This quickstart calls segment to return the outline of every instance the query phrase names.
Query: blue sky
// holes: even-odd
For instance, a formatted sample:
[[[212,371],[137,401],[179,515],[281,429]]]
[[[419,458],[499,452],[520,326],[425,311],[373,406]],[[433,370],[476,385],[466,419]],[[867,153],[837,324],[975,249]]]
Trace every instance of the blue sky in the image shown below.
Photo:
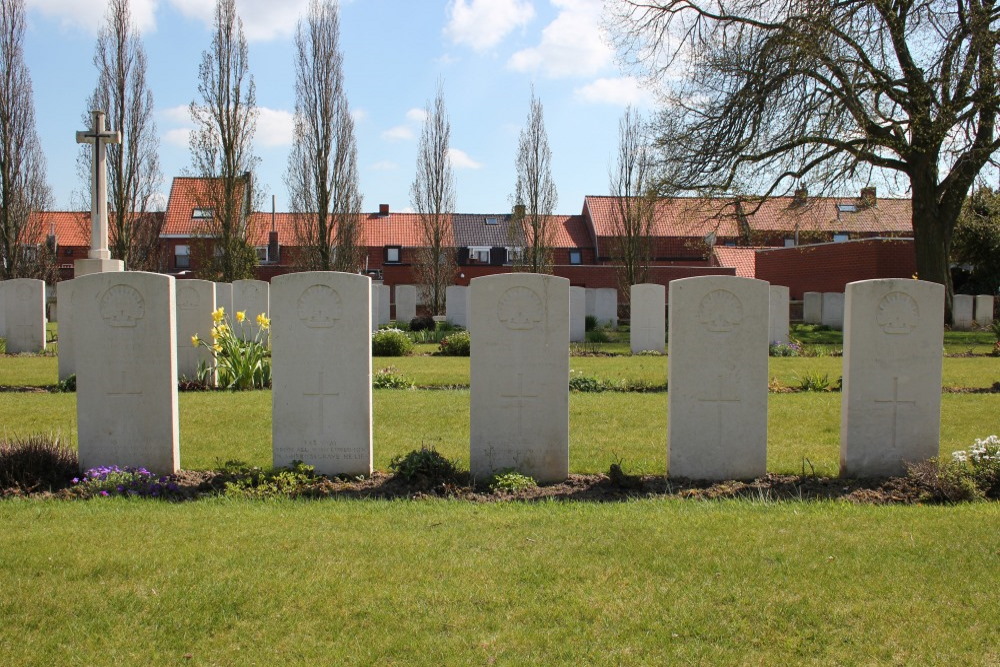
[[[348,96],[357,122],[361,184],[366,212],[385,202],[395,211],[408,210],[423,109],[442,79],[451,122],[458,212],[500,212],[509,210],[515,177],[514,163],[518,134],[527,116],[532,84],[543,105],[559,199],[557,213],[579,213],[586,194],[608,194],[608,167],[616,147],[618,119],[629,102],[648,113],[652,110],[651,95],[618,69],[600,29],[601,0],[352,0],[341,3],[341,36]],[[83,128],[82,113],[97,76],[92,61],[97,30],[103,21],[107,0],[26,0],[30,12],[25,54],[34,85],[37,125],[58,210],[90,206],[76,171],[75,131]],[[148,79],[155,99],[164,197],[172,179],[189,167],[187,106],[197,95],[197,66],[210,40],[213,3],[208,0],[132,0],[133,13],[142,30],[149,61]],[[249,42],[249,56],[261,113],[256,136],[259,187],[276,196],[278,211],[289,210],[284,180],[294,104],[293,31],[309,0],[236,0]]]

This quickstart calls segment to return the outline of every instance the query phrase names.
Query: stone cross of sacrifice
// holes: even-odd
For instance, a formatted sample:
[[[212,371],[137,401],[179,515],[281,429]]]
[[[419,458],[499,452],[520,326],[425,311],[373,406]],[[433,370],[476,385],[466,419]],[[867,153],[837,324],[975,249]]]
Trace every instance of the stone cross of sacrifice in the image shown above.
[[[94,110],[93,115],[93,128],[89,131],[77,131],[76,136],[77,143],[94,144],[91,191],[92,200],[91,223],[92,227],[91,238],[91,248],[88,255],[90,259],[102,259],[107,260],[111,258],[108,243],[107,179],[106,174],[106,143],[121,144],[121,132],[105,130],[105,112]]]

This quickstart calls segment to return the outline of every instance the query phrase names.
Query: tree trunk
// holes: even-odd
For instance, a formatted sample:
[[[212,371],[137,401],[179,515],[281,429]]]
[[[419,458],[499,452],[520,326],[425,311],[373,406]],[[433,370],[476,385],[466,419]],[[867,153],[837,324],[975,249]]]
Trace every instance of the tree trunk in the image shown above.
[[[943,284],[946,288],[945,299],[945,322],[950,322],[951,318],[953,292],[949,261],[952,236],[955,222],[942,208],[936,200],[935,186],[921,187],[914,178],[912,184],[912,221],[917,271],[919,279]]]

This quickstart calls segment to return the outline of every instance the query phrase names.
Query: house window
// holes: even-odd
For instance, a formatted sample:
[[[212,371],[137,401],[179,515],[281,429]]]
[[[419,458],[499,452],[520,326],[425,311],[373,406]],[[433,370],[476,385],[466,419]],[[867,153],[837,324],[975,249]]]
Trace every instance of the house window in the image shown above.
[[[507,254],[507,263],[514,263],[520,261],[522,257],[523,249],[524,248],[518,247],[506,246]]]
[[[488,225],[498,225],[499,223],[499,219],[495,217],[486,217],[485,220],[485,224]]]
[[[856,204],[838,204],[837,207],[838,212],[857,212],[858,209]]]
[[[401,247],[397,246],[387,246],[385,249],[385,259],[386,263],[399,263],[401,260]]]
[[[582,264],[582,255],[581,251],[569,251],[569,263],[572,265],[577,265]]]
[[[213,208],[194,208],[192,214],[192,218],[197,219],[208,219],[213,217]]]
[[[266,263],[269,261],[268,254],[268,246],[256,246],[255,249],[257,259],[259,263]]]
[[[190,268],[190,247],[187,245],[178,245],[174,247],[175,268],[183,269]]]
[[[469,247],[469,256],[470,260],[478,263],[489,264],[490,258],[490,247]]]
[[[794,247],[795,245],[795,239],[793,238],[785,238],[784,241],[784,247]]]
[[[844,242],[849,240],[849,233],[835,233],[833,237],[833,242]]]

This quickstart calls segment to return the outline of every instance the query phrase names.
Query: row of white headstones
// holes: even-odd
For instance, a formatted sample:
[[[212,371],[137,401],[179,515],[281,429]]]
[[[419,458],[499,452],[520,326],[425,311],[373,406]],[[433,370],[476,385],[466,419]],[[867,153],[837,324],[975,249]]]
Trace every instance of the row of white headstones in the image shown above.
[[[803,322],[807,324],[821,324],[838,330],[844,328],[845,294],[836,292],[821,293],[817,292],[804,292],[803,297]],[[995,298],[991,295],[976,295],[954,294],[953,299],[951,325],[954,330],[966,331],[971,330],[976,326],[988,326],[994,319]]]
[[[766,472],[770,285],[763,281],[725,276],[678,279],[669,285],[668,472],[671,476],[705,479],[750,479]],[[77,372],[78,442],[82,467],[140,465],[157,472],[172,472],[180,467],[177,389],[177,283],[167,275],[124,272],[87,275],[73,281],[71,304]],[[477,479],[511,467],[542,481],[562,480],[568,475],[569,433],[568,406],[570,287],[567,279],[533,274],[507,274],[474,279],[470,288],[471,372],[470,465]],[[272,424],[273,464],[283,466],[300,459],[326,474],[362,475],[372,472],[371,283],[368,277],[332,272],[309,272],[276,277],[270,287],[271,338],[273,371]],[[923,281],[892,279],[854,282],[847,286],[841,434],[841,472],[845,477],[902,474],[905,464],[938,454],[942,359],[943,286]],[[641,327],[641,313],[633,312],[633,328]]]

